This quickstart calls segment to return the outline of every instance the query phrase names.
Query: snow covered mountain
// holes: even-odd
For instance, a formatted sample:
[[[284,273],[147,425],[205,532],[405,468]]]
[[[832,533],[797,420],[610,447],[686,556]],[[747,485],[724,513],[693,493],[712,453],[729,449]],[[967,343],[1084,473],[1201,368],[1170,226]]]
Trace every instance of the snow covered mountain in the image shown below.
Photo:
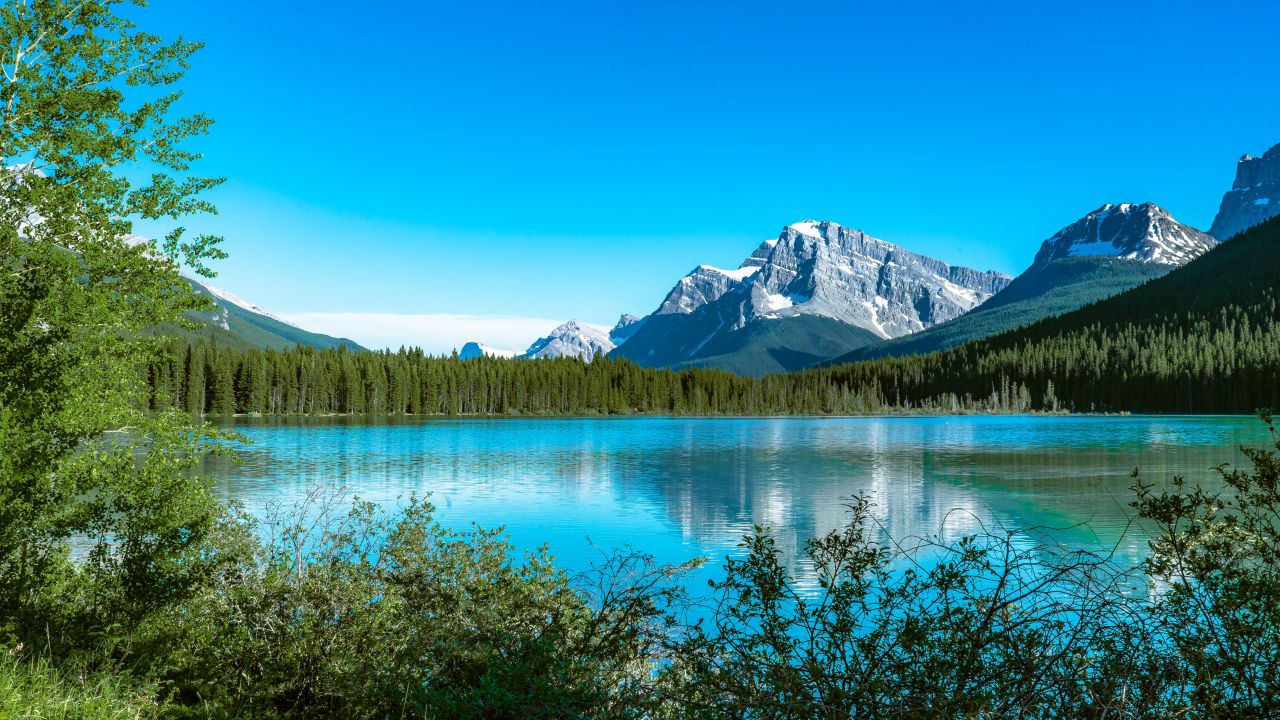
[[[564,357],[577,357],[589,362],[597,355],[606,355],[615,348],[615,344],[603,330],[570,320],[551,331],[549,335],[535,341],[521,357],[530,359]]]
[[[1272,217],[1280,215],[1280,144],[1276,144],[1259,158],[1245,155],[1238,161],[1236,178],[1231,189],[1225,193],[1218,212],[1209,231],[1217,239],[1226,240],[1238,233]]]
[[[1071,257],[1114,257],[1161,265],[1180,266],[1204,253],[1217,244],[1214,237],[1177,222],[1168,212],[1153,203],[1133,204],[1105,205],[1066,227],[1044,242],[1033,262],[1032,269],[1042,269],[1055,260]]]
[[[553,329],[548,335],[533,342],[525,352],[497,349],[475,341],[467,342],[458,352],[459,358],[465,360],[482,357],[532,359],[566,357],[576,357],[589,362],[597,355],[606,355],[619,344],[612,338],[616,336],[629,337],[631,332],[643,325],[643,319],[625,314],[611,332],[606,333],[603,329],[570,320]]]
[[[963,316],[911,335],[862,347],[834,360],[829,364],[936,351],[1030,324],[1050,316],[1066,313],[1125,291],[1166,274],[1207,252],[1218,243],[1214,238],[1191,227],[1180,224],[1158,205],[1148,204],[1107,204],[1060,230],[1042,244],[1030,267],[992,298]]]
[[[504,350],[496,349],[473,341],[465,343],[458,352],[459,358],[464,360],[482,357],[491,357],[510,358],[519,355],[518,351]]]
[[[1010,276],[951,266],[832,222],[805,221],[785,227],[777,239],[764,242],[735,270],[724,270],[703,264],[680,280],[639,331],[614,353],[652,366],[706,364],[752,373],[792,369],[879,339],[898,337],[955,318],[982,303],[1008,284]]]

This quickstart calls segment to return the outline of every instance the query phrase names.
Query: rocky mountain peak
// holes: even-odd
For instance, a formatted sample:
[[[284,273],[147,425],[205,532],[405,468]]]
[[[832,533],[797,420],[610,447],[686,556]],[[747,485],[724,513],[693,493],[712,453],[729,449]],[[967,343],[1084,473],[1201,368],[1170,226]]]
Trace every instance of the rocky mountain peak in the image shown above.
[[[745,287],[732,296],[740,301],[730,325],[734,330],[756,319],[820,314],[860,327],[886,338],[917,331],[967,312],[1007,285],[1010,276],[948,265],[831,221],[808,220],[786,226],[776,241],[761,246],[745,263],[743,268],[759,269],[742,282]]]
[[[1231,189],[1225,193],[1218,212],[1209,231],[1216,239],[1225,240],[1263,221],[1280,214],[1280,144],[1276,144],[1259,158],[1246,154],[1238,161],[1236,177]]]
[[[765,336],[773,331],[762,328],[762,323],[780,323],[804,335],[819,326],[842,337],[896,337],[953,319],[984,302],[1010,282],[1010,276],[948,265],[830,221],[806,220],[785,226],[776,238],[760,243],[735,271],[701,265],[680,280],[640,330],[620,349],[620,354],[646,364],[677,364],[696,361],[709,353],[723,352],[740,338]],[[826,339],[808,333],[799,354],[830,351]],[[777,353],[794,351],[794,347],[765,349],[779,363]],[[752,336],[734,334],[752,325]],[[798,325],[791,324],[792,318],[803,318]]]
[[[521,357],[528,358],[577,357],[589,362],[597,355],[606,355],[615,348],[615,344],[606,332],[597,328],[580,323],[575,320],[570,320],[552,330],[548,336],[536,340]]]
[[[1125,204],[1106,204],[1059,231],[1043,243],[1032,264],[1032,269],[1041,269],[1056,260],[1073,257],[1103,256],[1135,260],[1146,263],[1178,266],[1193,260],[1217,244],[1213,237],[1176,221],[1166,210],[1152,203]]]
[[[617,323],[609,332],[609,338],[616,346],[622,344],[631,337],[644,325],[645,319],[629,314],[623,314]]]

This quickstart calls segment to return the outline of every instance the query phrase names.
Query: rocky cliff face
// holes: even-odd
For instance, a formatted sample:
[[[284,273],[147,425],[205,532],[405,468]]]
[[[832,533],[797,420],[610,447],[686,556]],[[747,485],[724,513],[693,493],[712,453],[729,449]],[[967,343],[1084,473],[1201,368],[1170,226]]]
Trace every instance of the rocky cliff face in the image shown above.
[[[1217,215],[1209,231],[1211,235],[1220,240],[1226,240],[1238,233],[1272,217],[1280,215],[1280,143],[1259,157],[1244,156],[1238,161],[1236,178],[1231,189],[1224,195]]]
[[[1073,257],[1113,257],[1153,264],[1179,266],[1199,257],[1218,243],[1214,237],[1177,222],[1167,211],[1152,203],[1138,204],[1107,204],[1061,230],[1043,243],[1029,271],[1041,270],[1053,261]]]
[[[738,312],[731,325],[735,330],[756,319],[818,314],[860,327],[886,338],[897,337],[952,319],[977,306],[1009,283],[1009,276],[949,265],[832,222],[807,221],[786,227],[777,241],[760,246],[738,272],[753,270],[727,299]]]
[[[763,321],[782,322],[795,318],[822,318],[846,329],[839,332],[846,338],[853,329],[870,339],[898,337],[955,318],[982,303],[1008,284],[1010,276],[948,265],[832,222],[805,221],[786,227],[777,239],[761,243],[735,271],[702,265],[680,280],[634,337],[618,349],[618,354],[645,364],[674,365],[698,361],[706,353],[732,345],[725,338]],[[819,353],[829,345],[814,335],[822,325],[809,322],[802,334],[813,342],[806,353]],[[767,351],[775,355],[801,349],[770,346]],[[782,334],[754,332],[754,336],[776,340]]]

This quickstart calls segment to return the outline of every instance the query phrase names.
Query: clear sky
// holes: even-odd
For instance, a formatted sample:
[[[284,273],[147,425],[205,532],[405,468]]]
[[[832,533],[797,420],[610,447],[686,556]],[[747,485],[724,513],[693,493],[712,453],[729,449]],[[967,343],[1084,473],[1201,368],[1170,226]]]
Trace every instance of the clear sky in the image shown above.
[[[1207,229],[1241,153],[1259,154],[1280,140],[1280,63],[1274,37],[1280,18],[1278,2],[717,2],[489,2],[295,2],[154,0],[136,15],[146,28],[207,42],[187,80],[187,107],[206,110],[218,123],[202,142],[204,171],[230,178],[214,196],[222,215],[189,227],[223,233],[230,256],[214,283],[313,329],[341,333],[371,345],[422,344],[438,352],[472,338],[500,347],[521,347],[560,319],[611,325],[620,313],[648,314],[682,274],[702,263],[731,267],[787,224],[808,218],[833,220],[948,262],[1017,274],[1048,235],[1105,202],[1158,202],[1185,223]]]

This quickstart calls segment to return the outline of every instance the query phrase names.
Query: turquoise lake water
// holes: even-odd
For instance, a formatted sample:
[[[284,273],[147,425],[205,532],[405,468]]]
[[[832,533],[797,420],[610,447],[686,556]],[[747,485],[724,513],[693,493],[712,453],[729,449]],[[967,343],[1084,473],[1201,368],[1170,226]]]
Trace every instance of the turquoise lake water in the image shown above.
[[[1012,528],[1058,527],[1057,540],[1086,547],[1116,547],[1122,557],[1140,559],[1147,543],[1140,530],[1129,529],[1131,471],[1137,466],[1147,482],[1162,482],[1176,474],[1212,485],[1217,464],[1246,462],[1238,446],[1266,444],[1265,426],[1248,417],[1085,417],[967,416],[963,417],[840,418],[410,419],[381,422],[346,418],[284,420],[237,418],[233,426],[252,440],[238,465],[218,460],[206,464],[218,493],[258,512],[274,501],[294,502],[316,485],[341,485],[366,500],[393,503],[414,493],[431,497],[441,522],[451,527],[504,526],[518,546],[548,544],[562,566],[584,570],[606,549],[630,546],[672,563],[703,555],[719,561],[754,524],[772,527],[786,556],[794,559],[804,540],[836,527],[845,518],[844,497],[868,493],[877,504],[874,515],[887,534],[900,538],[923,535],[953,538],[986,523]]]

